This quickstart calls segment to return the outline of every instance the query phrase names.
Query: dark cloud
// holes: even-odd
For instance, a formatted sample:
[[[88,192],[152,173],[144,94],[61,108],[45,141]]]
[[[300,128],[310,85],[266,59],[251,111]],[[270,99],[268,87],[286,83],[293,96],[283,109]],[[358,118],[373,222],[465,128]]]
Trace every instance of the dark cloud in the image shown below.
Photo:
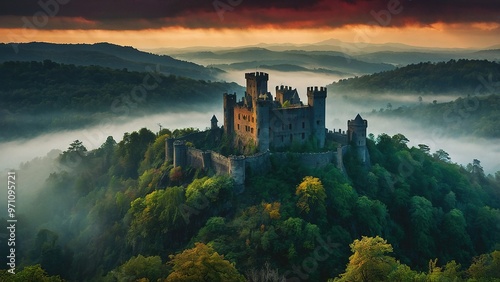
[[[199,28],[210,27],[217,28],[278,27],[339,27],[352,24],[377,24],[390,26],[425,25],[441,22],[450,23],[500,22],[500,1],[496,0],[333,0],[283,0],[277,1],[257,0],[106,0],[19,0],[15,1],[1,1],[0,6],[0,27],[22,27],[24,18],[32,22],[45,23],[39,28],[56,29],[139,29],[179,26],[190,28]],[[50,15],[44,18],[44,13]]]

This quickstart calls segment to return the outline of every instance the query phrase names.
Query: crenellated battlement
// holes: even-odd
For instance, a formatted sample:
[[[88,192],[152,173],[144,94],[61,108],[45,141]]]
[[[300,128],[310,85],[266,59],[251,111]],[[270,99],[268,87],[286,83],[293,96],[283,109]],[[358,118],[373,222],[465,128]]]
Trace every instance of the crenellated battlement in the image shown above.
[[[326,97],[327,95],[327,88],[325,87],[321,87],[315,86],[313,87],[307,87],[307,95],[308,97],[312,96],[319,97]]]
[[[293,90],[295,89],[290,86],[279,85],[281,86],[276,86],[276,91],[288,91]]]
[[[268,73],[262,72],[251,72],[249,73],[245,73],[245,78],[248,79],[253,79],[257,78],[264,79],[268,80],[269,76]]]

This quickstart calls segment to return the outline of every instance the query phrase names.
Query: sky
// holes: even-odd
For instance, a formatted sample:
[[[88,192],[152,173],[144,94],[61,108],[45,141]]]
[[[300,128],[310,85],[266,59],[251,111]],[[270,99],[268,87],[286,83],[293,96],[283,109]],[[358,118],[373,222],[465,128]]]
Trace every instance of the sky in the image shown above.
[[[0,5],[0,43],[39,41],[61,43],[83,43],[108,42],[140,48],[148,48],[204,46],[235,46],[284,43],[309,44],[333,38],[347,42],[370,43],[400,43],[418,46],[456,48],[486,48],[500,44],[500,0],[281,0],[277,1],[263,0],[104,0],[19,0],[13,1],[1,0]]]

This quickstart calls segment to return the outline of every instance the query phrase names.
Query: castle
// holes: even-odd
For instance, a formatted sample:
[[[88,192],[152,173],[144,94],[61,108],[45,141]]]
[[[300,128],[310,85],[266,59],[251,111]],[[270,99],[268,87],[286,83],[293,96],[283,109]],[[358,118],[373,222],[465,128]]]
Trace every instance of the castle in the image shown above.
[[[343,170],[343,156],[350,145],[363,163],[369,165],[370,161],[368,151],[366,147],[366,131],[368,124],[359,114],[352,120],[347,120],[347,131],[329,131],[325,126],[327,89],[323,87],[307,87],[308,104],[304,105],[300,100],[297,90],[287,86],[276,86],[276,92],[274,100],[268,89],[269,74],[261,72],[245,73],[246,83],[246,91],[241,100],[237,101],[236,94],[223,93],[224,125],[222,129],[217,126],[218,121],[214,114],[212,118],[210,130],[205,131],[175,139],[170,138],[166,139],[166,161],[173,163],[174,167],[192,167],[212,172],[216,174],[227,174],[232,176],[237,186],[242,189],[248,170],[254,173],[265,173],[270,167],[270,156],[286,161],[288,152],[277,152],[273,149],[283,148],[295,143],[302,144],[306,142],[312,142],[319,148],[323,148],[328,140],[339,144],[336,150],[313,153],[295,153],[301,163],[307,167],[316,168],[322,167],[333,162],[339,169]],[[187,146],[186,142],[210,136],[210,140],[219,140],[223,134],[234,138],[234,145],[245,152],[250,147],[256,149],[259,153],[248,156],[224,156],[216,152],[202,150]]]
[[[325,127],[325,100],[327,96],[327,91],[325,87],[307,87],[308,104],[304,106],[300,99],[297,90],[287,86],[276,86],[275,100],[268,90],[268,81],[269,77],[266,72],[245,73],[246,83],[246,91],[244,97],[237,103],[236,94],[224,94],[223,98],[224,104],[224,133],[230,136],[234,134],[237,146],[244,149],[249,146],[255,146],[261,153],[273,148],[282,148],[295,142],[300,143],[312,141],[320,148],[324,147],[327,131]]]

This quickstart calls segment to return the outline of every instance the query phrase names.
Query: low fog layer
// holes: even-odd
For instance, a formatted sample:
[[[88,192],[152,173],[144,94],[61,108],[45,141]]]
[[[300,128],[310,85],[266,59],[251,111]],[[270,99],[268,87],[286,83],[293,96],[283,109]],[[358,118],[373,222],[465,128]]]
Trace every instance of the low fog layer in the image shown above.
[[[464,166],[476,159],[480,160],[486,174],[493,174],[497,171],[500,171],[500,143],[481,138],[467,137],[459,137],[455,138],[443,135],[442,131],[438,129],[430,129],[424,128],[418,124],[410,121],[397,119],[391,119],[379,117],[368,117],[368,132],[372,133],[376,136],[382,133],[385,133],[391,136],[400,133],[404,135],[409,141],[408,146],[418,146],[418,144],[425,144],[429,146],[432,152],[442,149],[448,153],[452,162],[460,164]]]
[[[47,155],[47,153],[54,149],[63,151],[68,149],[70,143],[77,139],[83,142],[83,145],[89,150],[95,149],[103,144],[108,136],[112,136],[118,142],[122,139],[125,132],[137,131],[142,128],[145,127],[154,132],[159,131],[159,124],[164,128],[173,130],[179,128],[193,127],[202,130],[210,126],[210,119],[214,113],[222,123],[223,120],[222,115],[222,106],[209,109],[204,112],[167,113],[148,116],[132,119],[119,123],[109,123],[91,127],[87,129],[68,131],[63,131],[56,133],[43,135],[32,139],[15,141],[0,143],[0,171],[17,168],[21,162],[29,161],[36,157],[42,157]]]

